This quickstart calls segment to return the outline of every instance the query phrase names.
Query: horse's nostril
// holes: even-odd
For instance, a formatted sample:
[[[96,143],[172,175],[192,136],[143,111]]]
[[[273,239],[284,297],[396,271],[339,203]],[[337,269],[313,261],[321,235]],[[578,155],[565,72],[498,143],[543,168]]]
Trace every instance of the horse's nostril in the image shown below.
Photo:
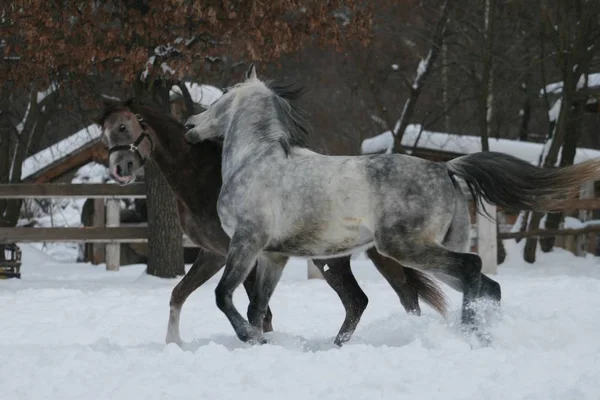
[[[127,164],[127,174],[130,175],[131,175],[133,171],[134,165],[132,161],[129,161]]]
[[[196,126],[192,124],[186,124],[185,126],[185,130],[188,131],[194,128]]]
[[[115,170],[117,175],[120,177],[122,176],[122,169],[120,165],[117,165]]]

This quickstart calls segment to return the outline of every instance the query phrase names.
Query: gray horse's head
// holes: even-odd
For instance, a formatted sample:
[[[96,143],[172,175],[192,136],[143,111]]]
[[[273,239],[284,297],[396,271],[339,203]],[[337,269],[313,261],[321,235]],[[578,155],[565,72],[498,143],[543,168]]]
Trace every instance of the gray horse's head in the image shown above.
[[[205,111],[199,114],[191,116],[185,123],[186,131],[185,138],[190,143],[196,143],[205,140],[224,136],[224,128],[230,124],[232,116],[230,110],[235,102],[239,103],[240,99],[251,94],[247,89],[251,86],[256,90],[266,86],[258,79],[254,64],[252,64],[247,72],[245,81],[237,84],[224,92],[222,96]]]
[[[255,66],[252,64],[247,72],[245,81],[237,84],[228,90],[203,113],[192,116],[187,120],[185,139],[192,144],[208,139],[225,137],[227,132],[241,130],[254,132],[254,139],[272,140],[281,144],[287,153],[292,146],[304,146],[308,132],[307,124],[298,111],[290,102],[299,98],[303,92],[302,88],[295,88],[290,85],[281,85],[271,81],[262,81],[257,76]],[[274,126],[282,129],[273,129]]]

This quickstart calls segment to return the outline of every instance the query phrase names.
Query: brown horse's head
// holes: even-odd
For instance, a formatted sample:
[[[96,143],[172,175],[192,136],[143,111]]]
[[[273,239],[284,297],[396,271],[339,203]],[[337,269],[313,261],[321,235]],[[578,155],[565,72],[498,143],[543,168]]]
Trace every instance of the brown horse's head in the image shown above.
[[[146,159],[150,156],[154,146],[150,128],[140,115],[132,111],[131,101],[112,104],[106,106],[101,117],[97,122],[102,128],[102,140],[109,150],[109,167],[111,175],[118,183],[124,185],[135,181],[137,171],[143,166]]]

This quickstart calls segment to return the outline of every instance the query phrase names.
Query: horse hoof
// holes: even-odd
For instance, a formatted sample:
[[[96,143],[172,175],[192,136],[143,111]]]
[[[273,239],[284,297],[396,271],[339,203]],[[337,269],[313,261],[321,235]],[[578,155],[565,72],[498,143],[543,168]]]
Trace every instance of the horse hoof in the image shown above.
[[[238,334],[239,339],[244,342],[248,343],[252,345],[259,345],[266,344],[267,342],[263,335],[260,331],[255,328],[250,326]]]
[[[252,345],[263,345],[268,343],[266,339],[264,337],[260,337],[258,338],[254,338],[249,340],[248,343]]]
[[[182,348],[183,342],[180,337],[171,337],[167,336],[165,341],[167,345],[173,343]]]
[[[463,308],[461,319],[461,322],[464,328],[475,327],[475,320],[476,318],[475,311],[472,307],[472,305]]]
[[[273,327],[271,321],[267,321],[266,318],[263,322],[263,332],[268,333],[266,332],[271,332],[273,331]]]

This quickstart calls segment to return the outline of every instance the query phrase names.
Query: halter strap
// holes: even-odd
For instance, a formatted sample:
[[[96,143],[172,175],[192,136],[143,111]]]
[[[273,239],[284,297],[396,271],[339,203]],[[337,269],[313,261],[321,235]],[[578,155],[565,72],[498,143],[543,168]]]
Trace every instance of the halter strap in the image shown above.
[[[128,145],[119,145],[113,146],[109,148],[109,157],[113,152],[117,151],[121,151],[125,150],[135,154],[140,161],[140,166],[143,166],[145,164],[146,158],[143,157],[139,151],[139,147],[143,140],[147,138],[150,143],[151,149],[152,152],[154,146],[152,139],[145,129],[144,129],[137,139],[133,142]],[[135,114],[139,122],[143,129],[146,125],[142,116],[138,114]]]

